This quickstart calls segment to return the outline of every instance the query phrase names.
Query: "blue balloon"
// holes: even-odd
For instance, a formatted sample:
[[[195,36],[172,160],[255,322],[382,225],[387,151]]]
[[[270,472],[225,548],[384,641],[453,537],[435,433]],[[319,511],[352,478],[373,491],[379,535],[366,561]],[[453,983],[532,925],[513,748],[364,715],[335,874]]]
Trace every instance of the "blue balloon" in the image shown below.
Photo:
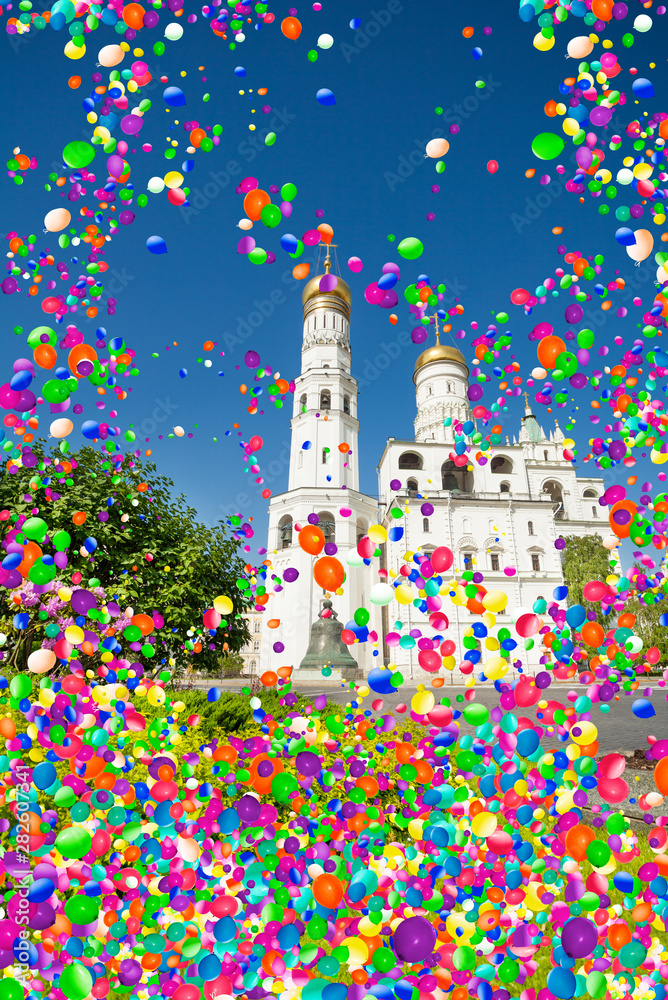
[[[577,984],[575,976],[571,970],[560,967],[552,969],[548,975],[547,980],[547,988],[553,995],[561,1000],[570,1000],[574,997]]]
[[[24,369],[15,373],[10,382],[11,389],[15,391],[21,391],[27,388],[30,384],[32,382],[33,376],[29,370]]]
[[[29,902],[38,903],[46,901],[55,892],[55,886],[53,881],[48,878],[41,878],[35,880],[29,888],[27,895]]]
[[[587,615],[585,609],[580,604],[574,604],[569,607],[566,612],[566,621],[570,628],[578,628],[586,619]]]
[[[163,98],[166,104],[171,107],[178,107],[185,106],[186,102],[185,96],[183,92],[180,88],[173,86],[168,86],[163,93]]]
[[[654,707],[650,701],[646,699],[637,699],[632,705],[632,713],[638,718],[643,719],[647,719],[655,716],[655,711]]]
[[[198,975],[205,981],[211,981],[217,978],[220,974],[222,966],[220,958],[216,955],[211,953],[205,956],[203,960],[198,963]]]
[[[632,84],[632,89],[635,96],[639,98],[651,98],[655,96],[655,91],[652,83],[647,78],[636,78]]]
[[[57,776],[56,770],[52,763],[47,761],[37,764],[33,773],[33,780],[38,789],[45,790],[49,788],[54,782]]]
[[[298,249],[299,241],[297,237],[290,233],[288,233],[281,236],[280,243],[283,250],[290,254],[294,253]]]
[[[241,66],[237,66],[234,71],[235,75],[239,77],[245,77],[247,74],[245,68]]]
[[[208,690],[207,696],[207,700],[210,702],[214,702],[220,699],[221,695],[221,691],[217,687],[213,687]]]
[[[472,54],[475,61],[479,60],[482,56],[483,52],[481,48],[480,47],[476,47],[472,50]]]
[[[369,673],[367,677],[367,683],[369,687],[374,693],[383,694],[390,694],[395,692],[395,689],[391,682],[392,673],[389,669],[383,668],[373,668]]]
[[[92,440],[99,437],[99,432],[100,430],[98,421],[88,420],[82,424],[81,431],[82,435],[88,439]]]
[[[393,271],[382,275],[378,282],[378,287],[384,289],[390,289],[397,283],[398,279],[397,275]]]
[[[147,249],[152,253],[158,255],[167,253],[167,247],[163,238],[159,236],[155,235],[147,238],[146,245]]]
[[[630,229],[626,227],[621,227],[616,231],[615,236],[617,242],[624,246],[633,246],[636,242],[635,233]]]
[[[179,375],[183,380],[186,376],[187,378],[188,373],[187,369],[183,368],[182,367],[179,371]]]
[[[319,103],[324,106],[332,106],[336,104],[336,100],[332,91],[326,88],[322,88],[317,91],[316,98]]]

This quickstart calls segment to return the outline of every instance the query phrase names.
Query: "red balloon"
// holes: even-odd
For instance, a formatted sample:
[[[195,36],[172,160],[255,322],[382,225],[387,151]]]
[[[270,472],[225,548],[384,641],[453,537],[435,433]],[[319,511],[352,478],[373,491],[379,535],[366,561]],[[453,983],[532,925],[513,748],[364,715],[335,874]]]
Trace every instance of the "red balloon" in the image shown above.
[[[593,602],[597,602],[607,595],[607,585],[601,581],[590,581],[583,587],[583,597],[587,600]]]
[[[420,650],[418,656],[418,660],[420,667],[428,672],[437,672],[440,668],[442,664],[440,653],[433,649],[431,650]]]
[[[510,297],[513,304],[518,305],[522,305],[526,303],[530,297],[530,292],[525,289],[521,288],[517,288],[512,292]]]
[[[343,629],[341,633],[341,641],[346,645],[353,645],[355,642],[357,637],[353,631],[348,629]]]
[[[453,552],[446,546],[439,546],[431,553],[430,560],[433,569],[438,573],[449,570],[453,563]]]
[[[313,576],[316,583],[325,590],[330,591],[334,591],[342,585],[345,578],[345,571],[343,566],[337,558],[330,556],[324,556],[316,560],[313,569]]]
[[[498,162],[495,160],[490,160],[487,164],[487,169],[490,174],[493,174],[497,172],[499,168]]]
[[[375,545],[368,536],[364,536],[357,544],[357,553],[363,558],[371,558],[375,551]]]

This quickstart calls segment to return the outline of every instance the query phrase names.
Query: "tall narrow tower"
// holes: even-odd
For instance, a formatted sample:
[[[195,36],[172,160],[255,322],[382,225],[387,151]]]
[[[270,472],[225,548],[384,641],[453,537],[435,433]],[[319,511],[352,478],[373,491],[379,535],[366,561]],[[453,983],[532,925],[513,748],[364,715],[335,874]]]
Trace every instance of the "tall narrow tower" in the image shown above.
[[[358,540],[377,519],[377,500],[359,493],[357,383],[351,372],[350,324],[352,295],[346,281],[332,273],[329,245],[323,273],[312,278],[303,289],[303,329],[300,374],[295,381],[290,458],[287,492],[272,497],[269,505],[268,556],[272,561],[266,589],[271,596],[267,608],[267,618],[280,618],[280,626],[262,646],[262,669],[289,664],[298,670],[309,643],[310,624],[316,619],[327,596],[313,578],[314,558],[302,550],[298,543],[298,530],[315,514],[327,541],[322,555],[334,555],[349,573],[349,566],[362,563],[355,550]],[[365,567],[351,572],[341,594],[330,595],[339,619],[346,624],[368,596],[371,583]],[[351,651],[364,670],[371,667],[371,650],[368,643],[352,646]],[[270,578],[282,576],[287,567],[299,572],[293,583],[278,584]],[[271,647],[278,641],[285,648],[278,655]]]

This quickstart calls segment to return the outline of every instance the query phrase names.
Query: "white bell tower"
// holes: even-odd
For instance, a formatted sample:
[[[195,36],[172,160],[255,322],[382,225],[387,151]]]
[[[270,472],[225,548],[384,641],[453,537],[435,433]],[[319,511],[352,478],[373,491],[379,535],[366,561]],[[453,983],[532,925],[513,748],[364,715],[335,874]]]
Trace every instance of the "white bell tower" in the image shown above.
[[[303,330],[301,354],[301,374],[295,379],[288,489],[270,500],[267,557],[273,563],[267,574],[267,592],[270,596],[264,617],[280,620],[280,627],[268,634],[262,645],[261,666],[263,670],[289,664],[297,671],[309,644],[311,624],[317,619],[324,600],[331,596],[333,607],[344,626],[368,597],[372,576],[364,571],[356,551],[357,542],[378,519],[377,500],[359,493],[357,383],[351,372],[350,322],[352,294],[346,282],[331,272],[330,249],[328,245],[324,271],[310,280],[303,289]],[[298,543],[298,531],[316,514],[327,545],[321,554],[337,557],[348,575],[340,594],[328,594],[313,580],[314,557],[303,551]],[[352,645],[349,649],[363,670],[368,671],[373,663],[371,642]],[[286,569],[298,571],[295,582],[280,582]],[[277,653],[272,649],[276,643],[285,647]]]
[[[452,346],[441,344],[439,330],[436,324],[436,344],[422,352],[416,361],[413,379],[416,393],[417,414],[414,424],[416,442],[454,443],[454,425],[459,421],[470,419],[468,396],[468,368],[461,352]],[[452,421],[446,428],[444,421],[448,418]]]

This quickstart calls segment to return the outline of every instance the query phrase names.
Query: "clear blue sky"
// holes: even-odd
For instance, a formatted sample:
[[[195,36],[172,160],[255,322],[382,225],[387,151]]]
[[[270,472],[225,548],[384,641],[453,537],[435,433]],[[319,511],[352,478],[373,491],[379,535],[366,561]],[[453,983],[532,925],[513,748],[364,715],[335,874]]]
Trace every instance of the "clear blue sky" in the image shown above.
[[[213,170],[218,191],[194,212],[183,212],[156,195],[109,247],[105,257],[115,275],[116,316],[101,323],[135,349],[142,376],[132,380],[133,394],[120,408],[119,424],[149,427],[154,459],[209,523],[233,509],[254,517],[260,545],[265,542],[265,502],[243,473],[236,437],[224,436],[236,420],[247,438],[258,433],[265,439],[260,461],[273,493],[286,489],[290,406],[250,418],[239,389],[244,352],[251,348],[288,380],[300,372],[301,290],[289,277],[294,262],[280,250],[279,235],[287,230],[298,235],[317,225],[316,208],[333,227],[343,273],[354,293],[352,320],[353,374],[367,382],[359,396],[361,488],[376,493],[376,465],[388,436],[411,437],[415,405],[411,375],[418,347],[405,348],[376,379],[376,356],[397,353],[390,343],[410,326],[407,308],[400,303],[398,326],[390,326],[386,312],[365,304],[363,290],[387,260],[397,260],[411,282],[424,272],[465,305],[462,327],[475,319],[484,329],[493,310],[508,309],[515,353],[526,376],[535,362],[535,348],[526,337],[537,320],[548,319],[563,333],[564,295],[526,320],[521,309],[510,306],[509,291],[520,285],[532,290],[561,263],[556,246],[606,255],[605,280],[618,269],[627,279],[638,272],[614,238],[615,218],[598,216],[598,203],[559,193],[539,216],[529,205],[540,191],[541,164],[530,154],[533,135],[551,126],[542,109],[573,64],[564,59],[565,45],[583,23],[571,17],[550,53],[542,54],[531,47],[537,24],[523,25],[514,9],[482,1],[472,14],[435,0],[418,4],[350,4],[325,0],[322,11],[299,7],[304,32],[296,43],[283,38],[278,25],[289,5],[274,5],[278,21],[249,37],[233,54],[200,18],[157,62],[150,50],[163,31],[143,31],[139,39],[151,68],[185,90],[188,107],[166,114],[160,84],[148,94],[154,103],[141,137],[155,150],[134,156],[132,180],[141,192],[149,177],[170,167],[162,153],[166,136],[184,137],[183,129],[167,130],[174,119],[223,124],[222,144],[209,154],[199,154],[186,182],[203,193]],[[43,215],[60,201],[42,187],[65,144],[87,127],[81,106],[100,45],[119,40],[112,31],[98,31],[84,59],[75,64],[63,56],[64,35],[47,30],[20,44],[3,36],[0,80],[6,97],[0,112],[5,160],[15,145],[40,162],[20,190],[3,177],[3,231],[41,232]],[[276,230],[253,229],[258,244],[277,253],[277,263],[255,267],[236,253],[243,199],[233,188],[246,175],[258,177],[261,187],[293,181],[299,189],[292,218]],[[659,95],[665,86],[664,27],[659,17],[652,32],[637,36],[632,56],[618,43],[630,20],[607,31],[621,57],[651,78]],[[2,297],[7,372],[18,342],[10,330],[19,323],[28,331],[45,320],[36,300],[16,295]],[[418,155],[444,120],[433,111],[437,105],[461,122],[440,176]],[[218,358],[226,334],[235,336],[259,303],[267,312],[273,291],[276,305],[252,336]],[[426,245],[422,259],[403,263],[385,237],[418,236]],[[617,332],[632,344],[636,319],[629,301],[630,315],[625,321],[611,317],[596,340],[611,345]],[[278,139],[272,148],[248,146],[250,121],[264,125],[276,114]],[[379,12],[383,27],[369,30],[364,48],[347,24],[353,16],[375,26],[372,10]],[[305,57],[323,31],[334,36],[334,45],[311,64]],[[210,370],[197,363],[204,340],[219,341]],[[144,243],[153,233],[165,237],[169,254],[149,255]],[[314,95],[323,86],[336,93],[336,107],[321,107]],[[575,434],[582,452],[592,432],[585,416]],[[352,254],[364,259],[364,272],[352,276],[344,264]],[[252,102],[238,90],[268,86],[268,97]],[[194,438],[162,439],[178,423]],[[522,409],[516,401],[505,429],[514,432]],[[78,92],[66,87],[73,72],[85,79]],[[236,161],[240,171],[224,186],[228,161]],[[271,116],[249,113],[265,101],[273,107]],[[630,105],[619,114],[624,124],[639,110]],[[642,103],[651,112],[662,108],[659,99]],[[485,169],[490,158],[500,163],[495,176]],[[461,37],[467,23],[476,29],[471,40]],[[172,167],[186,157],[183,139]],[[55,245],[55,238],[39,236],[38,246]],[[89,393],[85,416],[97,415]],[[644,269],[648,295],[654,267]],[[237,65],[247,68],[245,80],[233,75]],[[529,166],[539,170],[533,181],[523,175]],[[479,62],[471,54],[477,44],[484,50]],[[485,79],[484,101],[474,83]],[[563,236],[552,236],[554,225],[564,225]],[[554,162],[543,167],[555,177]]]

